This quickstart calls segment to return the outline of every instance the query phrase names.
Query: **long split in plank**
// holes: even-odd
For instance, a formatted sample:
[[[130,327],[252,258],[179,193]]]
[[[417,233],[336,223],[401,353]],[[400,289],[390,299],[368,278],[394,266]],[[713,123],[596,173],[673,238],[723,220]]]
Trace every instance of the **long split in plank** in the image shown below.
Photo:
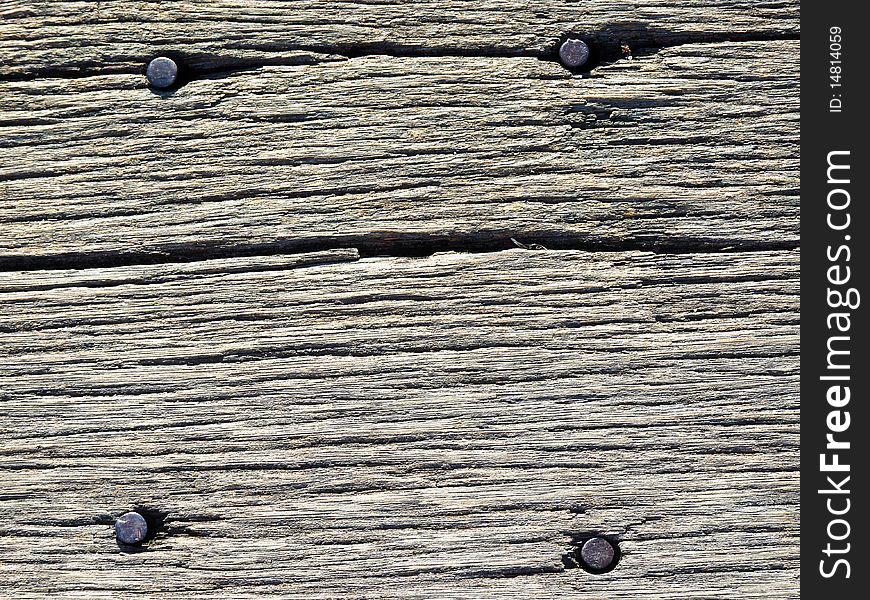
[[[558,40],[566,34],[583,35],[610,56],[619,54],[620,46],[659,47],[695,41],[798,38],[799,30],[799,0],[748,3],[741,0],[646,0],[642,5],[614,0],[539,0],[533,3],[508,0],[478,0],[474,2],[445,2],[441,0],[358,1],[194,0],[113,0],[61,2],[39,0],[0,9],[0,79],[143,71],[143,65],[157,54],[172,53],[197,72],[269,64],[297,64],[300,50],[351,57],[367,54],[553,57]]]

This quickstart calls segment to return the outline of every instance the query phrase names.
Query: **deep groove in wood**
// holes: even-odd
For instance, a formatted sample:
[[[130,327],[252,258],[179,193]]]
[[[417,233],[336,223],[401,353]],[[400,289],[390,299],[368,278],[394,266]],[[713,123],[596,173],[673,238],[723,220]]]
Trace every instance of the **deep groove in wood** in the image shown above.
[[[208,260],[241,257],[270,256],[326,252],[339,248],[358,251],[360,257],[392,257],[423,258],[442,252],[487,253],[499,252],[517,247],[511,238],[527,243],[544,246],[544,250],[528,250],[533,253],[551,250],[573,250],[591,252],[614,253],[637,250],[663,254],[690,254],[705,253],[790,251],[799,248],[798,241],[786,240],[775,242],[716,240],[637,239],[633,240],[572,239],[548,232],[502,233],[487,232],[476,235],[446,237],[430,239],[398,232],[380,236],[340,236],[324,239],[286,240],[267,245],[224,247],[200,244],[180,245],[157,252],[115,253],[90,252],[50,256],[0,256],[0,271],[17,271],[63,269],[82,269],[195,262]]]
[[[399,58],[508,58],[529,57],[548,62],[558,62],[558,42],[543,50],[505,46],[470,48],[408,45],[400,43],[374,43],[320,44],[295,44],[276,50],[273,58],[260,57],[246,60],[218,55],[189,57],[182,49],[170,49],[161,54],[179,61],[179,80],[174,89],[204,78],[216,78],[270,66],[290,66],[307,65],[374,56],[383,56]],[[565,33],[558,38],[581,37],[593,45],[593,59],[581,70],[588,74],[598,67],[612,64],[625,58],[622,47],[625,43],[635,55],[650,55],[665,49],[689,44],[766,42],[800,40],[799,33],[761,34],[750,32],[729,34],[687,35],[682,36],[670,34],[667,43],[657,39],[661,34],[649,33],[650,37],[624,33],[620,35],[616,27],[605,31],[586,33],[580,31]],[[30,81],[36,79],[78,79],[98,76],[143,73],[148,63],[144,61],[140,69],[111,65],[95,65],[74,70],[64,69],[43,69],[17,74],[0,73],[0,82]]]

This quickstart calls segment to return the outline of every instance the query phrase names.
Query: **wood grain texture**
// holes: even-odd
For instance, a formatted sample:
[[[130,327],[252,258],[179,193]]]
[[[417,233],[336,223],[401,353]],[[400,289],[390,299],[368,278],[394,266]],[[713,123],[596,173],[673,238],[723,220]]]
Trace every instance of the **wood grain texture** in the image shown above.
[[[614,0],[539,0],[533,3],[510,0],[451,1],[439,0],[280,1],[268,0],[193,0],[153,2],[146,0],[0,2],[0,77],[89,74],[111,72],[141,72],[145,63],[159,53],[172,53],[196,70],[294,62],[300,49],[349,56],[377,53],[416,55],[434,54],[551,56],[560,37],[569,33],[581,34],[603,48],[622,45],[658,47],[691,41],[705,41],[797,37],[799,26],[799,0],[748,2],[740,0],[647,0],[637,3]]]
[[[683,45],[600,68],[592,78],[573,77],[558,65],[531,58],[422,58],[368,57],[290,67],[269,67],[192,81],[174,93],[154,95],[140,75],[120,75],[0,83],[0,221],[7,224],[0,238],[0,265],[6,268],[74,264],[84,255],[110,261],[154,261],[175,255],[213,258],[241,252],[300,251],[348,245],[370,255],[398,246],[425,254],[435,249],[489,249],[510,247],[510,237],[561,249],[732,248],[793,248],[798,242],[798,45],[795,41]]]
[[[798,598],[798,255],[795,251],[670,255],[517,250],[496,253],[438,254],[425,259],[375,258],[356,261],[353,251],[85,270],[0,273],[0,472],[0,576],[10,597],[114,597],[127,591],[154,598],[568,598]],[[562,563],[574,540],[599,531],[618,540],[624,556],[615,571],[595,576]],[[114,544],[111,517],[138,506],[164,519],[162,530],[143,553],[122,554]]]
[[[714,0],[532,2],[150,0],[0,2],[0,598],[256,598],[777,599],[798,598],[798,54],[798,1]],[[587,574],[570,557],[592,534],[618,541],[622,560],[609,574]],[[116,546],[112,520],[132,508],[150,518],[157,536],[135,553]],[[597,56],[589,73],[571,75],[554,61],[558,41],[570,32],[587,38]],[[144,65],[158,53],[175,57],[183,68],[180,88],[157,94],[145,85]],[[548,251],[511,250],[513,239]]]

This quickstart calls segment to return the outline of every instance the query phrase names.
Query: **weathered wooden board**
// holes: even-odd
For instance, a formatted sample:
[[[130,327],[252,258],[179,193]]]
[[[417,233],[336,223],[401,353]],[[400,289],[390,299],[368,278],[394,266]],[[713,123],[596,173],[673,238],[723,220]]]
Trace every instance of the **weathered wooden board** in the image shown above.
[[[361,54],[551,56],[561,35],[579,33],[611,51],[624,43],[634,46],[658,47],[691,41],[797,38],[799,29],[799,0],[776,0],[748,2],[741,0],[646,0],[642,3],[613,0],[539,0],[535,2],[508,0],[453,1],[435,0],[284,1],[264,0],[193,0],[152,2],[147,0],[37,1],[0,5],[0,78],[143,71],[143,64],[157,53],[171,52],[199,71],[232,66],[297,63],[299,49],[354,57]]]
[[[151,598],[796,598],[798,594],[798,1],[654,0],[643,2],[401,1],[136,0],[0,4],[0,538],[0,598],[113,598],[135,592]],[[623,555],[615,570],[593,576],[567,557],[593,533],[617,539]],[[161,525],[142,552],[125,552],[114,543],[112,519],[134,507]],[[584,35],[596,54],[590,74],[571,75],[554,61],[558,41],[570,33]],[[182,65],[182,86],[166,94],[150,91],[142,75],[148,59],[167,53]],[[552,249],[505,251],[514,239]]]
[[[356,260],[353,250],[97,270],[0,272],[0,578],[9,597],[111,597],[128,590],[156,598],[569,598],[798,598],[798,253],[786,251],[671,255],[515,250],[506,252]],[[624,557],[609,574],[593,575],[562,563],[573,541],[590,533],[606,533],[619,540]],[[162,530],[143,553],[120,553],[114,542],[111,518],[136,506],[164,519]]]
[[[268,251],[298,251],[352,245],[365,254],[394,251],[426,254],[435,249],[502,249],[511,245],[510,238],[566,249],[749,249],[794,248],[798,238],[798,45],[795,41],[683,45],[600,68],[592,78],[573,77],[558,65],[531,58],[420,58],[366,57],[291,67],[270,67],[193,81],[172,94],[154,95],[140,75],[115,75],[2,83],[0,93],[0,221],[15,225],[0,234],[0,266],[7,268],[78,265],[84,258],[109,265],[196,256],[203,258]]]

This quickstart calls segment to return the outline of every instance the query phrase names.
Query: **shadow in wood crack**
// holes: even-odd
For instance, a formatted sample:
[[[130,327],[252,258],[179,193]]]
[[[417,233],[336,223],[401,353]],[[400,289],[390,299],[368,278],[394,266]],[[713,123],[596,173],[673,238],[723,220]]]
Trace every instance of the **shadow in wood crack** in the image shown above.
[[[716,32],[705,33],[693,32],[678,32],[651,26],[647,23],[636,21],[618,21],[596,30],[587,31],[580,28],[574,29],[561,35],[556,43],[548,47],[540,57],[543,60],[559,62],[559,48],[566,39],[582,39],[590,46],[590,58],[580,69],[567,69],[579,75],[589,75],[597,67],[603,66],[636,56],[651,56],[665,48],[694,43],[740,42],[786,40],[799,40],[799,33],[760,33],[752,31]]]

